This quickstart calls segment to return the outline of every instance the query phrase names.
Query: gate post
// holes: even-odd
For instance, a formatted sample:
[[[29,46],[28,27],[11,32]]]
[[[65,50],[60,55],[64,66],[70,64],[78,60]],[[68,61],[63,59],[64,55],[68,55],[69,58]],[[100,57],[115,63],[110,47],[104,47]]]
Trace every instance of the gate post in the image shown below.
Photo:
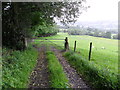
[[[66,36],[65,41],[65,46],[64,44],[65,48],[65,51],[69,50],[69,46],[68,39]]]

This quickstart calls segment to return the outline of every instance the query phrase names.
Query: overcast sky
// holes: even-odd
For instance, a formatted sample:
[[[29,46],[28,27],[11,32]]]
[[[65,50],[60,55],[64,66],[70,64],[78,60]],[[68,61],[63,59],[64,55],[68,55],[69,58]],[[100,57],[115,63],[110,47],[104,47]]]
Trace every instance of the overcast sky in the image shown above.
[[[85,21],[91,21],[89,22],[94,21],[107,21],[105,20],[113,21],[117,21],[118,19],[118,3],[120,0],[87,0],[87,3],[85,4],[90,5],[90,8],[86,11],[88,12],[85,11],[81,14],[78,20],[78,22]]]

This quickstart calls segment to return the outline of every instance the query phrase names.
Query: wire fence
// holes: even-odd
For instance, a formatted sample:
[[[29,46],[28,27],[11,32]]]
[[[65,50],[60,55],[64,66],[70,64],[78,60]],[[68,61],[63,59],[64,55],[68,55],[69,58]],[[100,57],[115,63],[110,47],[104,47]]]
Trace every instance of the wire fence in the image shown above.
[[[39,42],[49,42],[54,45],[62,49],[64,49],[65,39],[33,39],[33,43],[34,41]]]
[[[40,39],[36,41],[41,41],[41,42],[49,42],[57,47],[58,47],[65,50],[70,50],[70,51],[78,52],[76,51],[76,44],[77,42],[75,41],[75,42],[73,42],[75,44],[73,45],[73,50],[71,48],[69,49],[69,43],[68,43],[68,38],[67,37],[65,39]],[[89,47],[89,55],[88,55],[88,60],[90,60],[91,59],[91,53],[92,53],[92,42],[90,42],[90,47]],[[71,50],[70,49],[71,49]]]

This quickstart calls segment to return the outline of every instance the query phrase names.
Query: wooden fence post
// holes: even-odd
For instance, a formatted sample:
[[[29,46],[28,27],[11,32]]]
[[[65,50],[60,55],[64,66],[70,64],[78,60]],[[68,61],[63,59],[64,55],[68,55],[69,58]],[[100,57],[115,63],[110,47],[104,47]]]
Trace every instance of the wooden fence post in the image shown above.
[[[76,49],[76,42],[75,40],[74,49],[74,53]]]
[[[90,42],[90,47],[89,54],[89,58],[88,56],[89,61],[90,61],[92,48],[92,42]]]
[[[68,39],[66,36],[65,41],[65,50],[69,50],[69,46]]]

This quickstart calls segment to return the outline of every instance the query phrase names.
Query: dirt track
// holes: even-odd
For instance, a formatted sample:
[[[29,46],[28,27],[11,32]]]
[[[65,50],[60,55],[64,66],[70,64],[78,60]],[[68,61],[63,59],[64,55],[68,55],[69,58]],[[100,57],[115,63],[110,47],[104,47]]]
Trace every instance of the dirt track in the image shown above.
[[[80,76],[81,75],[78,75],[75,69],[71,67],[67,61],[62,55],[62,51],[57,49],[53,47],[50,49],[55,52],[55,54],[57,57],[59,61],[63,67],[64,71],[66,74],[69,80],[69,81],[71,88],[78,88],[87,89],[88,90],[89,89],[90,90],[90,88]]]
[[[31,74],[30,78],[30,82],[28,86],[28,88],[50,88],[49,77],[48,69],[47,66],[47,62],[45,54],[46,50],[45,44],[44,46],[43,44],[40,48],[36,47],[38,50],[39,54],[37,64],[32,73]],[[50,49],[51,47],[51,51],[53,51],[61,64],[63,67],[64,71],[68,78],[69,82],[71,88],[78,88],[90,90],[89,84],[88,86],[85,81],[81,78],[79,74],[77,74],[76,70],[70,66],[66,59],[62,56],[63,51],[62,53],[62,51],[55,48],[56,47],[51,46]]]
[[[38,61],[36,66],[34,70],[31,74],[30,79],[30,83],[28,87],[31,88],[49,88],[49,75],[47,67],[47,61],[45,55],[46,48],[43,44],[43,46],[39,48],[37,48],[39,53]]]

